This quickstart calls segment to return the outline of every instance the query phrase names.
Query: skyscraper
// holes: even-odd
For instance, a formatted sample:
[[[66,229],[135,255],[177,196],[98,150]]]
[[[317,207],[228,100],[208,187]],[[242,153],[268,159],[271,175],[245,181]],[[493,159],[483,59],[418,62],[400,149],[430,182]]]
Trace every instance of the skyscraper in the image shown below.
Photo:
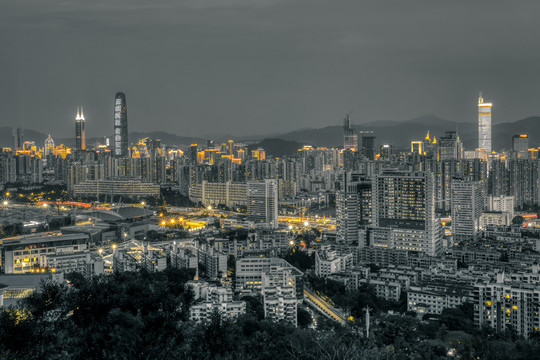
[[[20,128],[12,129],[13,140],[13,144],[14,150],[20,150],[23,148],[24,142],[24,134],[23,129],[19,127]]]
[[[266,179],[262,181],[249,181],[247,184],[247,192],[248,200],[247,211],[248,219],[255,222],[255,225],[265,227],[274,228],[278,228],[278,186],[276,180],[272,179]]]
[[[85,124],[85,118],[83,112],[83,108],[82,107],[78,108],[77,107],[77,112],[75,126],[76,146],[76,150],[86,150]]]
[[[123,92],[118,92],[115,97],[114,120],[114,155],[118,157],[126,157],[128,154],[128,138],[127,115],[127,108],[126,97]]]
[[[44,148],[45,156],[54,154],[54,147],[55,149],[54,141],[49,134],[47,139],[45,141]]]
[[[375,141],[376,137],[372,135],[363,135],[362,138],[362,151],[365,157],[369,160],[374,160],[375,158]]]
[[[473,240],[477,238],[480,228],[479,223],[480,217],[484,208],[483,195],[483,184],[479,181],[471,181],[467,179],[456,179],[452,180],[451,189],[451,198],[452,204],[451,208],[452,222],[452,234],[455,243],[464,240]]]
[[[392,170],[385,170],[380,174],[374,177],[372,188],[372,222],[375,228],[385,228],[389,234],[385,241],[380,243],[373,242],[371,245],[398,249],[423,252],[429,255],[438,255],[442,249],[442,228],[435,214],[434,179],[433,174],[429,172],[412,172]]]
[[[478,104],[478,140],[479,138],[478,147],[480,149],[485,149],[488,155],[492,150],[492,124],[491,113],[492,103],[485,103],[482,97],[482,93],[480,93]]]
[[[458,160],[462,158],[463,146],[458,134],[457,131],[445,131],[445,135],[439,138],[439,148],[440,160]]]
[[[371,219],[371,205],[372,195],[371,188],[372,184],[370,178],[362,174],[347,172],[340,174],[341,180],[336,183],[336,230],[338,242],[351,244],[358,243],[359,237],[359,225],[366,225],[370,223]]]
[[[351,127],[349,114],[347,114],[344,120],[344,127],[343,125],[344,133],[344,150],[346,150],[357,151],[358,147],[358,140],[356,131]]]

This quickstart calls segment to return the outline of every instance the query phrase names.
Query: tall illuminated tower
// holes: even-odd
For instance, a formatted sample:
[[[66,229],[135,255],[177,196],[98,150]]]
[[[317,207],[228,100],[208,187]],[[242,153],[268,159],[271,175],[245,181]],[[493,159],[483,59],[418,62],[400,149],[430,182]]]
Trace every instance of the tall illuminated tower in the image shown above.
[[[83,108],[82,107],[78,108],[77,107],[77,112],[75,126],[76,146],[76,150],[86,150],[85,124],[85,118],[83,112]]]
[[[486,153],[490,154],[492,150],[492,124],[491,113],[492,103],[484,103],[481,91],[478,102],[478,126],[479,130],[478,133],[479,137],[478,148],[486,150]]]
[[[128,139],[127,116],[127,107],[125,94],[122,92],[118,92],[115,97],[114,120],[114,152],[115,156],[120,157],[126,157],[128,154]]]

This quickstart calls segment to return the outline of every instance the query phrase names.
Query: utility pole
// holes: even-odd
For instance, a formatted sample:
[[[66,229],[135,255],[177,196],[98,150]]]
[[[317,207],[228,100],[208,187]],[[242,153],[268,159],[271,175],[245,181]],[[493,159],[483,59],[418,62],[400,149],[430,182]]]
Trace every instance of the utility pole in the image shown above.
[[[364,308],[366,315],[365,321],[366,331],[366,338],[369,338],[370,330],[370,312],[371,308],[367,307],[369,306],[364,307]]]

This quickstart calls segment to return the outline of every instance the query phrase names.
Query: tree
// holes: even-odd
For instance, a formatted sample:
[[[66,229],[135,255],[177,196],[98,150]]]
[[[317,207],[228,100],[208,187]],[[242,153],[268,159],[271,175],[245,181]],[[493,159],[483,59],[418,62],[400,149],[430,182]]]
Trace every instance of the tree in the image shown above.
[[[305,328],[313,324],[313,320],[311,314],[302,306],[298,306],[297,313],[297,321],[299,326]]]

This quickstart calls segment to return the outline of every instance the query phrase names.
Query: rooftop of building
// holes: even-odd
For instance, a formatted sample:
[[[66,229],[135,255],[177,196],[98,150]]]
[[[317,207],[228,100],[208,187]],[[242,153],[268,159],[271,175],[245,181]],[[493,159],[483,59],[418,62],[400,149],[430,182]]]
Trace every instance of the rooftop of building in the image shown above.
[[[10,245],[20,245],[48,242],[70,240],[88,240],[88,235],[80,233],[68,234],[63,234],[56,232],[46,232],[42,233],[28,235],[24,235],[8,238],[3,239],[1,243],[5,246]]]

